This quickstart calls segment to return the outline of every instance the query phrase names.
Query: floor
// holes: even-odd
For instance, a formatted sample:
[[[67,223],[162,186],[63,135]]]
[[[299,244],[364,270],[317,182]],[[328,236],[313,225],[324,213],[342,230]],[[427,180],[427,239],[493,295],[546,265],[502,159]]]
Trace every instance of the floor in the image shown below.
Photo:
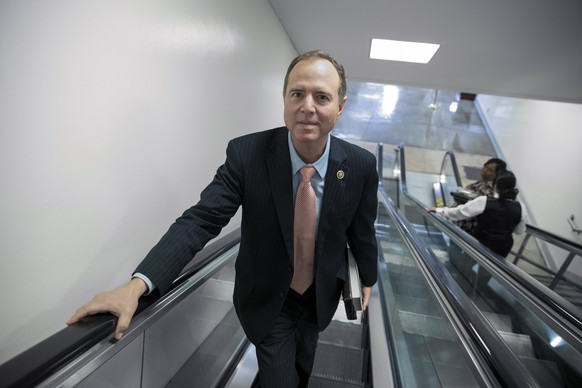
[[[479,178],[479,169],[486,160],[497,155],[493,145],[472,101],[461,98],[458,92],[378,84],[366,82],[348,81],[348,101],[344,111],[334,130],[336,136],[362,145],[374,151],[379,143],[383,143],[384,149],[401,144],[406,145],[408,170],[430,173],[439,173],[443,156],[446,151],[453,151],[457,159],[464,186]]]

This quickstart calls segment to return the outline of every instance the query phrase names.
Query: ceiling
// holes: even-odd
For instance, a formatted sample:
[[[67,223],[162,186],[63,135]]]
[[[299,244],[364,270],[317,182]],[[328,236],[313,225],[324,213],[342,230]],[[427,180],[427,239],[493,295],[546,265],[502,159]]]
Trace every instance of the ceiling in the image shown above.
[[[409,86],[555,101],[582,103],[582,0],[514,0],[510,1],[488,0],[269,0],[274,10],[298,52],[321,48],[338,59],[345,66],[348,79]],[[373,60],[368,57],[371,38],[379,38],[441,44],[440,48],[428,64]]]

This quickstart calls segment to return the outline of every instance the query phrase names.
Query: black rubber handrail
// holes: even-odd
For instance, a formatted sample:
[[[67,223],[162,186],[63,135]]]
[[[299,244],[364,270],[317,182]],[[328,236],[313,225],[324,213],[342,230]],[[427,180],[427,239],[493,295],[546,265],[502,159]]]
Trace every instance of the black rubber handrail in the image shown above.
[[[0,366],[0,388],[18,388],[33,387],[67,363],[90,348],[103,338],[112,333],[118,319],[111,314],[101,314],[84,319],[76,324],[63,329],[5,363]]]
[[[117,317],[111,314],[97,314],[83,319],[79,322],[63,329],[4,363],[0,367],[0,388],[21,388],[34,387],[46,379],[68,363],[113,333],[117,322]],[[174,289],[180,284],[195,274],[202,268],[236,245],[240,240],[240,228],[215,241],[199,252],[185,268],[173,284],[171,289]],[[140,298],[139,305],[135,317],[161,299],[155,292],[150,295]],[[171,291],[166,294],[170,295]]]

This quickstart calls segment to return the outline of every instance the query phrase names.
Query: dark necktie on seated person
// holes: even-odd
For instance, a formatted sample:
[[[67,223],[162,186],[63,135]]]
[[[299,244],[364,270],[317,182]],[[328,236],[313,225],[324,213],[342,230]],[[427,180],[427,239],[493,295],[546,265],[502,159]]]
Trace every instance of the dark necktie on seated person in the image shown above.
[[[315,248],[316,226],[316,196],[310,181],[316,170],[312,165],[306,165],[300,169],[302,180],[297,190],[295,203],[294,224],[294,273],[291,284],[291,288],[302,295],[313,282],[313,268]]]

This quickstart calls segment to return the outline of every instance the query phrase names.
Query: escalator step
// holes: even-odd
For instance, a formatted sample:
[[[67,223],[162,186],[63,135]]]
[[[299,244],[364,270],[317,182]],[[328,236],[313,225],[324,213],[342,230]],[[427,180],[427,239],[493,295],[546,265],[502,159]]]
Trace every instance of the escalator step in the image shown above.
[[[511,318],[507,315],[503,315],[489,312],[485,311],[482,311],[483,314],[495,329],[499,331],[508,332],[512,332],[512,327]]]
[[[566,387],[560,373],[558,366],[554,363],[550,361],[536,359],[525,357],[520,357],[520,359],[533,376],[538,383],[540,387]]]
[[[522,334],[507,332],[499,331],[499,333],[504,340],[512,351],[519,357],[526,357],[535,358],[535,352],[534,354],[533,344],[530,336]]]
[[[364,360],[365,352],[362,350],[336,346],[323,343],[319,343],[317,349],[312,375],[317,377],[319,381],[324,379],[335,382],[345,382],[351,384],[361,384],[353,386],[363,386],[362,377],[364,365]]]
[[[312,375],[309,382],[308,388],[365,388],[368,386],[361,382],[354,382],[335,380],[322,376]]]
[[[329,326],[324,331],[320,333],[319,342],[340,347],[345,347],[360,350],[362,349],[364,340],[363,336],[364,332],[364,326],[358,323],[344,322],[332,320]]]

